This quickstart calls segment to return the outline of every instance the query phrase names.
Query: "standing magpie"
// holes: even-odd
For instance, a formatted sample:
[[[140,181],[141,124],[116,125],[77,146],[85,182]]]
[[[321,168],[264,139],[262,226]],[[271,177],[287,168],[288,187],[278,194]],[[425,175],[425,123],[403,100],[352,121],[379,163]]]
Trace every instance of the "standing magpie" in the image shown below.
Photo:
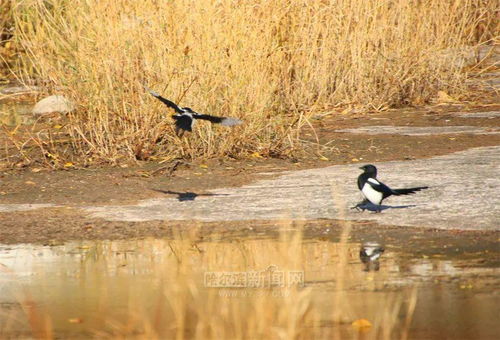
[[[369,202],[378,206],[376,211],[378,212],[382,211],[380,205],[384,199],[392,195],[403,195],[412,194],[418,191],[429,188],[426,186],[409,188],[399,189],[392,189],[376,179],[377,174],[377,170],[374,165],[368,164],[359,168],[364,171],[358,178],[357,182],[359,190],[360,190],[365,198],[362,202],[359,203],[353,208],[365,210],[361,207]]]
[[[152,95],[158,99],[163,103],[169,107],[174,109],[176,113],[172,116],[175,121],[175,128],[176,134],[180,137],[187,131],[191,132],[193,126],[196,119],[207,120],[213,123],[217,123],[226,126],[231,126],[238,125],[242,123],[242,121],[238,119],[230,117],[221,117],[198,113],[194,111],[188,107],[180,107],[173,102],[161,96],[161,95],[145,86],[144,86],[147,91]]]

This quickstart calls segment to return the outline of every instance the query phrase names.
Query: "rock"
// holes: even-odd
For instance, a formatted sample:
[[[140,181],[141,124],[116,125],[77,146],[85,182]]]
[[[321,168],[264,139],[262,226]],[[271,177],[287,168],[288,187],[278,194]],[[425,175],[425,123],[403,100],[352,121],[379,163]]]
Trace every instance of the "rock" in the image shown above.
[[[477,60],[476,51],[473,47],[464,47],[460,48],[450,48],[439,51],[436,53],[436,57],[444,64],[448,65],[452,68],[460,68],[469,67],[477,64]]]
[[[485,64],[485,66],[492,66],[497,65],[500,61],[500,47],[497,45],[483,45],[478,48],[477,53],[477,57],[479,60],[483,60]]]
[[[5,87],[1,89],[0,88],[0,93],[3,94],[9,95],[10,94],[21,94],[25,93],[38,92],[42,90],[41,87],[35,86],[12,86],[8,87]]]
[[[500,118],[500,111],[488,111],[486,112],[466,112],[459,113],[461,112],[456,113],[459,117],[466,118],[490,118],[488,119]]]
[[[434,55],[443,63],[458,68],[470,67],[480,63],[484,66],[489,66],[497,64],[500,58],[500,49],[496,46],[484,45],[477,47],[469,47],[471,46],[456,48],[450,48],[438,51]]]
[[[426,127],[404,126],[367,126],[363,127],[334,130],[337,132],[348,133],[367,134],[371,135],[390,134],[413,136],[437,135],[448,134],[459,134],[463,133],[470,134],[500,134],[500,130],[496,128],[492,128],[475,126],[434,126]]]
[[[53,95],[40,100],[33,108],[32,113],[38,115],[46,114],[55,112],[66,113],[70,112],[74,110],[74,104],[65,97],[61,95]]]

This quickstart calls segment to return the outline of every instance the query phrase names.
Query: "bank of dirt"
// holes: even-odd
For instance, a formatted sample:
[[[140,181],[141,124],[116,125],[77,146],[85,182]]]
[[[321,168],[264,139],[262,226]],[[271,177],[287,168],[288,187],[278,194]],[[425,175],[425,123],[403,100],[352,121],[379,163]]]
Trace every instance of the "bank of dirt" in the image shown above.
[[[416,109],[409,108],[378,113],[335,113],[320,117],[313,117],[314,129],[303,130],[304,151],[289,159],[274,159],[252,158],[248,160],[210,160],[195,162],[176,161],[160,164],[147,162],[125,167],[85,169],[62,171],[52,171],[36,168],[28,168],[20,170],[5,170],[0,173],[0,204],[50,204],[66,206],[19,212],[0,212],[0,243],[63,241],[67,239],[110,239],[128,237],[160,236],[169,228],[167,222],[134,223],[128,222],[110,222],[89,218],[77,206],[98,205],[132,204],[142,199],[164,197],[166,192],[195,192],[201,195],[211,189],[223,187],[237,187],[281,171],[322,167],[330,165],[353,163],[373,163],[396,160],[411,160],[444,155],[477,147],[500,145],[500,134],[448,134],[417,136],[409,136],[393,134],[377,135],[342,133],[335,131],[341,129],[383,125],[400,126],[478,126],[494,130],[500,128],[500,118],[469,118],[458,113],[500,111],[500,105],[492,103],[480,105],[440,105]]]

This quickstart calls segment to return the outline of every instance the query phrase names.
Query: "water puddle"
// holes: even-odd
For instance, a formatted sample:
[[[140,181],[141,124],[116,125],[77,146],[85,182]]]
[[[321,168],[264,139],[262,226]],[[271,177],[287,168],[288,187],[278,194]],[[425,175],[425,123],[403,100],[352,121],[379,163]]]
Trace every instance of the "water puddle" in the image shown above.
[[[202,333],[203,327],[215,327],[220,324],[225,333],[218,338],[234,337],[240,332],[257,336],[257,324],[271,317],[278,326],[283,313],[305,312],[300,331],[323,337],[339,334],[348,337],[357,337],[361,331],[366,338],[379,338],[386,331],[396,337],[407,331],[411,338],[441,339],[446,338],[477,339],[494,338],[500,331],[497,319],[500,280],[498,266],[498,250],[478,248],[457,252],[459,245],[437,240],[428,241],[428,252],[408,240],[384,238],[386,243],[350,239],[347,243],[339,242],[338,238],[323,237],[305,238],[293,231],[284,231],[278,236],[262,235],[250,237],[215,235],[178,235],[174,238],[116,241],[82,241],[50,246],[30,245],[0,246],[0,333],[5,337],[30,337],[50,329],[56,338],[73,338],[127,336],[145,336],[174,337],[181,316],[189,337]],[[370,327],[355,327],[351,324],[365,319],[370,323]],[[409,326],[404,325],[411,314],[412,302],[416,302]]]
[[[33,124],[36,119],[36,117],[32,115],[31,111],[34,104],[22,103],[0,103],[0,125],[13,126],[24,125],[28,125]]]

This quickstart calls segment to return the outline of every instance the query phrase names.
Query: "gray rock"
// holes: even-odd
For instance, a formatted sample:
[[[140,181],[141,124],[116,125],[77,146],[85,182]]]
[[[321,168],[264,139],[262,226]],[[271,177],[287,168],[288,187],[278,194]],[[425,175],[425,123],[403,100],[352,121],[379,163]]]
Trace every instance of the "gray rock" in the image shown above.
[[[439,51],[435,53],[436,57],[443,63],[454,67],[461,68],[473,66],[479,63],[481,63],[486,66],[498,64],[500,57],[500,49],[496,46],[484,45],[477,47],[470,47],[450,48]]]
[[[491,119],[496,118],[500,118],[500,111],[489,111],[487,112],[473,112],[461,113],[457,113],[458,116],[465,118],[489,118]]]
[[[490,88],[494,90],[499,90],[500,88],[500,72],[489,72],[487,73],[483,73],[477,76],[467,79],[466,83],[470,86],[478,86],[483,87]]]
[[[63,113],[67,113],[73,111],[75,107],[73,103],[65,97],[61,95],[53,95],[40,100],[33,108],[32,113],[36,115],[41,115],[56,112]]]
[[[482,45],[484,46],[480,46],[477,50],[477,59],[482,61],[486,63],[486,65],[490,66],[491,65],[498,65],[499,62],[500,64],[500,47],[497,45]]]
[[[59,207],[57,205],[51,204],[0,204],[0,212],[3,213],[8,212],[29,211],[38,209]]]
[[[25,93],[38,92],[42,90],[41,87],[35,86],[11,86],[9,87],[5,87],[1,89],[0,88],[0,93],[8,95],[13,94],[20,94]]]
[[[436,135],[443,134],[460,134],[464,133],[475,134],[500,134],[499,130],[495,128],[490,128],[470,126],[447,126],[423,127],[401,126],[368,126],[364,127],[347,129],[334,130],[337,132],[361,134],[379,135],[380,134],[392,134],[412,136]]]

